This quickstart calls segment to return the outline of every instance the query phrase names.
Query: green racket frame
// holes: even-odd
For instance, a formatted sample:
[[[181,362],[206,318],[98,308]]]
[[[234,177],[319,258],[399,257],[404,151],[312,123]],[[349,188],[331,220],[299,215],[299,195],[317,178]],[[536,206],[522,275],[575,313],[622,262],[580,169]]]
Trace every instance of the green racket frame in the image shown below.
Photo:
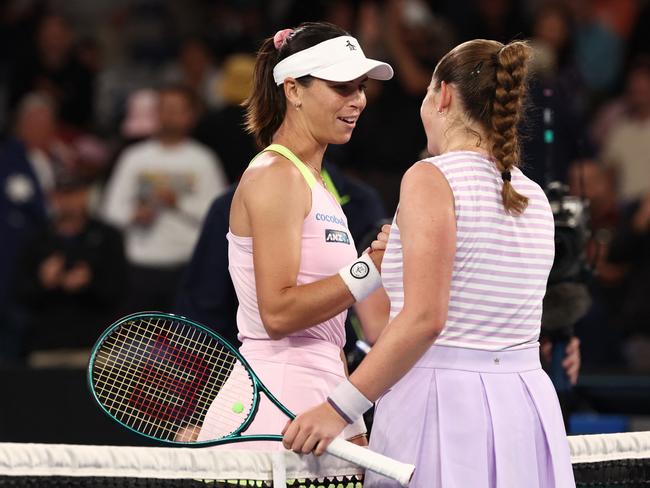
[[[265,386],[241,354],[219,334],[202,325],[183,316],[161,312],[139,312],[123,317],[115,322],[104,331],[93,347],[90,358],[87,373],[88,385],[93,397],[104,413],[117,423],[140,436],[160,442],[185,447],[203,447],[234,442],[257,441],[282,441],[282,435],[266,434],[242,435],[254,418],[259,407],[260,392],[264,393],[289,419],[293,420],[296,416],[284,406]],[[179,321],[186,323],[217,339],[221,344],[241,362],[252,381],[253,389],[253,403],[247,417],[240,427],[232,433],[216,440],[196,441],[178,441],[163,439],[140,432],[115,417],[102,403],[96,393],[92,374],[97,353],[107,338],[117,329],[126,323],[138,319],[159,319]]]

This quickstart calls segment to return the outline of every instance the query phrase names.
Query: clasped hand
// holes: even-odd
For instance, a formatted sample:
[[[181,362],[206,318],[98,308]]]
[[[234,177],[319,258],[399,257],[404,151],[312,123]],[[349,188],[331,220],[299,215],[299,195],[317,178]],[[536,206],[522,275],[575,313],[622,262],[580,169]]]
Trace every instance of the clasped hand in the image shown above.
[[[347,425],[347,423],[334,409],[329,403],[323,403],[297,416],[293,421],[289,420],[282,431],[283,437],[283,443],[284,447],[298,453],[306,454],[312,452],[317,456],[323,454],[331,441],[340,434]]]

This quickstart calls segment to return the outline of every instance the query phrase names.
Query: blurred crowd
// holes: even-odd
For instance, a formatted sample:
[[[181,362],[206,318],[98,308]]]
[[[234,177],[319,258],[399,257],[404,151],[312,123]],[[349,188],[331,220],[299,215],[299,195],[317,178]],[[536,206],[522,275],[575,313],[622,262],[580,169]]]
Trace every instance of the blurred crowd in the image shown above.
[[[0,2],[0,334],[0,363],[58,364],[68,361],[76,351],[89,348],[104,327],[123,314],[141,310],[175,311],[179,288],[212,201],[229,190],[258,149],[243,129],[243,101],[250,92],[255,51],[263,38],[306,20],[326,20],[342,26],[359,39],[367,55],[391,62],[397,76],[388,83],[367,83],[368,105],[349,144],[329,148],[325,160],[338,170],[375,188],[389,218],[397,205],[400,179],[405,169],[423,156],[426,144],[418,110],[438,59],[454,45],[470,38],[529,39],[536,52],[526,121],[523,125],[523,171],[544,187],[557,180],[589,204],[589,238],[581,251],[586,265],[572,278],[588,286],[593,304],[575,328],[582,342],[584,368],[650,372],[650,29],[650,2],[641,0],[334,0],[330,1],[262,0],[7,0]]]

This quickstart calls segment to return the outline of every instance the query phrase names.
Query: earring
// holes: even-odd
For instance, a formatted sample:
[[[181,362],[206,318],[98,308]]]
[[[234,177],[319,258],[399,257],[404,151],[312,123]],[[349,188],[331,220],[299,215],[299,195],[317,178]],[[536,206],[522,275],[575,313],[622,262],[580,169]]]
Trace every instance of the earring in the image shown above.
[[[438,109],[437,112],[440,116],[444,116],[445,114],[444,110],[440,109]]]
[[[301,107],[301,102],[296,102],[294,105],[295,108],[298,109]]]

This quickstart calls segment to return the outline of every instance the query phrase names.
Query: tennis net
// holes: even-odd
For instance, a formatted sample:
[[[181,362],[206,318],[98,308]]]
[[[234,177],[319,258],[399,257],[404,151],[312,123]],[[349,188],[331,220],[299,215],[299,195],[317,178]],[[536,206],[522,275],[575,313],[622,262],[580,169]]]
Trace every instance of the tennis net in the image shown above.
[[[211,449],[129,447],[0,443],[0,487],[111,488],[172,488],[181,487],[216,488],[288,486],[294,488],[361,488],[363,484],[362,469],[327,454],[319,458],[311,456],[300,456],[288,451],[248,451],[223,448]],[[577,487],[605,488],[624,487],[650,487],[650,432],[635,433],[569,436]]]

